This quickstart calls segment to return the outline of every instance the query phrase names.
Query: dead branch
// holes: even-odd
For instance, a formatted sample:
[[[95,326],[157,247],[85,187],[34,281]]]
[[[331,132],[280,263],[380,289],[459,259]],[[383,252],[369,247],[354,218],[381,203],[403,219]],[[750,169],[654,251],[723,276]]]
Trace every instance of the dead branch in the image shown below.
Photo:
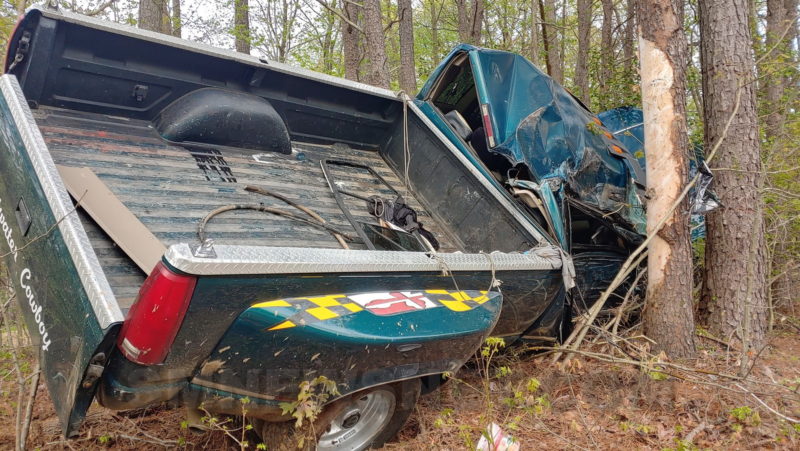
[[[700,333],[698,332],[696,336],[715,342],[724,346],[728,349],[732,350],[736,352],[741,352],[738,348],[726,341],[718,338],[714,336],[707,332]]]
[[[701,422],[684,438],[684,442],[691,443],[692,443],[696,435],[700,432],[707,428],[708,426],[705,422]]]
[[[797,419],[784,415],[777,411],[762,400],[752,392],[746,389],[739,384],[734,384],[740,389],[748,394],[756,400],[760,404],[769,411],[779,417],[791,423],[800,424],[800,419]]]
[[[339,11],[334,8],[330,7],[325,1],[321,0],[314,0],[318,3],[352,27],[362,33],[364,33],[364,30],[356,24],[346,17]],[[354,5],[361,6],[353,2]]]
[[[24,418],[22,421],[19,440],[22,445],[22,448],[25,448],[30,428],[33,407],[38,389],[40,374],[40,363],[37,361],[33,374],[30,376],[31,382]]]

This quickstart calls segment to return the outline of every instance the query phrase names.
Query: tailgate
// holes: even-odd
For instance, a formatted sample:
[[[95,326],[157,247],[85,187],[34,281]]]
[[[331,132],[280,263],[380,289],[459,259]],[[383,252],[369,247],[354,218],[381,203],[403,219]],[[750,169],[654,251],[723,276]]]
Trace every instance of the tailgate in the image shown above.
[[[0,168],[0,224],[3,236],[0,240],[0,252],[3,256],[30,334],[37,346],[42,372],[65,434],[69,436],[78,428],[93,397],[98,377],[123,317],[106,279],[29,109],[16,78],[12,75],[2,75],[0,79]]]

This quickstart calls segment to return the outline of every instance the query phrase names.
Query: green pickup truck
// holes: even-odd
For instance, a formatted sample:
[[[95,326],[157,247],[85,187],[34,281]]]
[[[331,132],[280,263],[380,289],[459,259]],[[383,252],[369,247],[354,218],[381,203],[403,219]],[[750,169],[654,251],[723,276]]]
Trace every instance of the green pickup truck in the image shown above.
[[[554,238],[511,195],[489,179],[411,101],[392,92],[170,37],[51,9],[32,8],[12,34],[0,88],[0,248],[31,335],[38,344],[43,376],[67,437],[76,433],[92,400],[112,409],[131,409],[166,401],[215,413],[240,414],[241,399],[249,398],[248,415],[264,423],[287,420],[279,405],[297,399],[299,383],[324,376],[337,384],[338,392],[324,407],[319,449],[361,449],[388,441],[403,425],[419,395],[438,388],[445,373],[456,371],[490,334],[516,340],[554,342],[564,324],[566,292],[572,285],[573,265]]]

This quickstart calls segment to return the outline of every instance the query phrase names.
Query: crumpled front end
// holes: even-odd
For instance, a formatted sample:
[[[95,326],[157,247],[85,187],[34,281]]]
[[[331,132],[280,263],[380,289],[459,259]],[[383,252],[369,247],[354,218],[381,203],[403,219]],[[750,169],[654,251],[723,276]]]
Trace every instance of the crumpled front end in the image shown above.
[[[474,48],[471,55],[475,72],[480,73],[478,87],[479,95],[490,105],[497,144],[491,151],[506,157],[513,165],[524,165],[537,182],[548,181],[556,195],[573,198],[616,218],[633,231],[644,235],[646,222],[643,204],[639,194],[645,185],[644,172],[635,157],[626,149],[624,144],[608,131],[601,122],[565,89],[524,58],[513,53]]]

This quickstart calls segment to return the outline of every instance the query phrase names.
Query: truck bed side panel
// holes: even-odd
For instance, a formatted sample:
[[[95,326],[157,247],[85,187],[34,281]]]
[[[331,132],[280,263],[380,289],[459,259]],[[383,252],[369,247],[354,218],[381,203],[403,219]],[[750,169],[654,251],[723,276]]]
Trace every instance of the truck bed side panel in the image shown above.
[[[99,352],[106,352],[113,337],[114,325],[122,320],[122,316],[85,235],[23,97],[15,76],[0,76],[0,174],[0,225],[3,233],[0,248],[31,336],[37,345],[43,376],[66,434],[70,434],[83,417],[93,397],[94,383],[83,389],[82,383],[88,363]]]

